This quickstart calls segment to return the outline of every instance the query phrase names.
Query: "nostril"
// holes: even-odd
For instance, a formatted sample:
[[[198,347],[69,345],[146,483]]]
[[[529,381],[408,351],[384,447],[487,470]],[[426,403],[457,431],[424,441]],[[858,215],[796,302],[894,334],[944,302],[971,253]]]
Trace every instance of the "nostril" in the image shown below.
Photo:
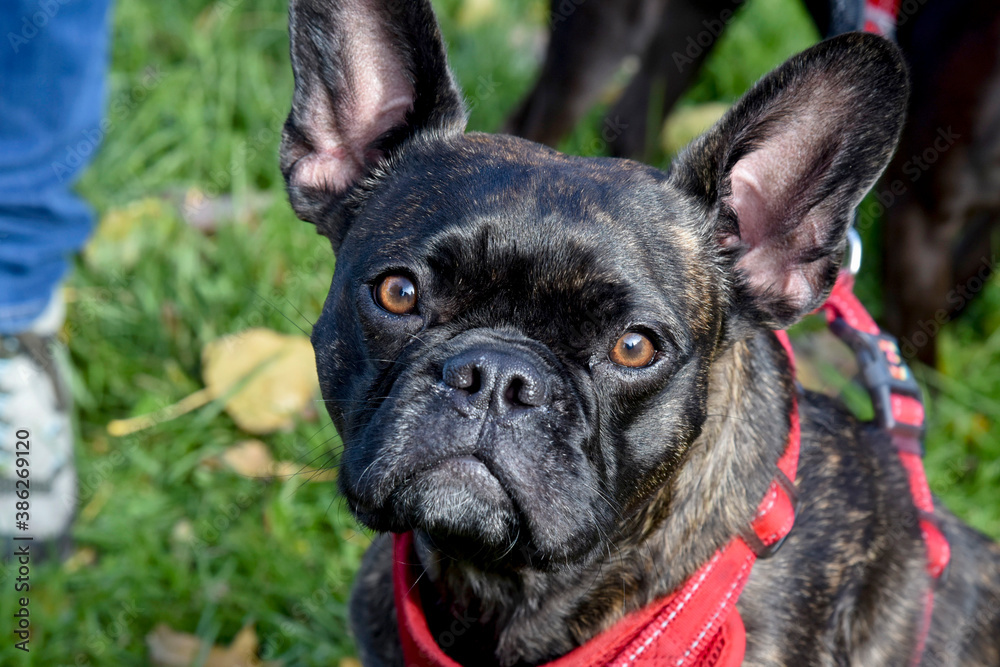
[[[514,376],[509,381],[503,395],[504,402],[508,405],[518,407],[537,407],[543,405],[546,400],[545,390],[540,381],[529,378]]]
[[[516,377],[511,379],[511,380],[504,392],[504,400],[508,405],[517,406],[521,406],[525,405],[521,398],[521,394],[524,389],[524,381]]]
[[[446,386],[458,391],[451,392],[452,399],[463,414],[471,410],[477,413],[487,411],[502,414],[516,408],[531,408],[544,406],[549,401],[549,387],[545,377],[538,369],[533,359],[523,352],[473,348],[455,356],[445,362],[441,371],[441,379]]]
[[[479,368],[472,364],[449,364],[444,367],[443,378],[445,383],[454,388],[465,390],[471,394],[477,393],[481,388],[482,380]]]
[[[479,368],[475,366],[469,367],[469,373],[471,377],[470,381],[467,387],[465,387],[469,394],[474,395],[480,391],[482,387],[482,375]]]

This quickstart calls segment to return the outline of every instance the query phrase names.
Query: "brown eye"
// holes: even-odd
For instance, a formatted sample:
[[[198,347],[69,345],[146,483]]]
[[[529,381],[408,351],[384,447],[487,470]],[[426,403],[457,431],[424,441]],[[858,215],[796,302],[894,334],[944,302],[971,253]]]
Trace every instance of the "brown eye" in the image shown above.
[[[376,289],[376,300],[381,307],[391,313],[398,315],[403,315],[411,313],[415,310],[417,299],[416,288],[412,281],[402,275],[390,275],[383,279]]]
[[[644,335],[633,332],[628,332],[619,338],[609,355],[612,362],[621,366],[632,368],[638,368],[647,366],[653,361],[655,354],[654,344]]]

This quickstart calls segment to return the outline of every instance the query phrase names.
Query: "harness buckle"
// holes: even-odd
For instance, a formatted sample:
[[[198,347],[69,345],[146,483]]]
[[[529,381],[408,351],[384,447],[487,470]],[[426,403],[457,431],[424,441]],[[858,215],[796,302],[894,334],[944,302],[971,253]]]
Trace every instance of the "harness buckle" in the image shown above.
[[[887,333],[871,334],[857,329],[849,325],[843,318],[837,317],[830,324],[830,330],[850,347],[855,354],[864,385],[871,397],[875,413],[875,420],[878,425],[900,439],[922,441],[923,426],[897,420],[893,410],[892,395],[906,396],[921,401],[921,391],[909,367],[903,359],[896,339]]]
[[[766,545],[754,529],[752,525],[748,525],[740,532],[740,536],[759,560],[767,559],[775,555],[783,545],[792,531],[791,529],[773,543]],[[792,506],[793,526],[799,510],[799,497],[795,485],[782,470],[778,467],[774,480],[778,486],[787,496]]]

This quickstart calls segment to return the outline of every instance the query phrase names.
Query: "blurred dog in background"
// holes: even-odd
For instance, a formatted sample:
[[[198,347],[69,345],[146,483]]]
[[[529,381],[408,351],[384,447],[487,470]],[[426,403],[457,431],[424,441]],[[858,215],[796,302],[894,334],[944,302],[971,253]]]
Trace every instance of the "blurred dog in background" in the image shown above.
[[[900,7],[896,37],[909,66],[913,86],[900,147],[876,192],[866,223],[885,210],[883,237],[884,320],[886,328],[899,338],[905,353],[929,364],[934,364],[934,337],[941,326],[964,309],[994,268],[992,239],[1000,221],[1000,4],[994,0],[905,0]],[[737,0],[551,0],[552,33],[546,56],[537,84],[506,123],[506,132],[555,146],[598,100],[626,57],[639,56],[640,67],[607,116],[615,130],[609,144],[613,156],[647,160],[666,115],[697,76],[714,43],[744,2]],[[820,33],[830,35],[863,28],[866,19],[863,0],[803,0]]]

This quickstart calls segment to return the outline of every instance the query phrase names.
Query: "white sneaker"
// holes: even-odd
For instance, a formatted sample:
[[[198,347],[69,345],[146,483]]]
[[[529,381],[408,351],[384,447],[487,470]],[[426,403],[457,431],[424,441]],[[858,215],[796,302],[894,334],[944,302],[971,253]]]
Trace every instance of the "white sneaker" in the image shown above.
[[[62,347],[56,335],[66,312],[60,295],[56,295],[45,312],[29,331],[15,335],[0,335],[0,538],[3,552],[9,554],[15,549],[13,537],[32,537],[31,552],[34,556],[54,555],[65,556],[70,544],[69,534],[76,509],[77,483],[73,457],[74,440],[71,419],[71,399],[61,369]]]

